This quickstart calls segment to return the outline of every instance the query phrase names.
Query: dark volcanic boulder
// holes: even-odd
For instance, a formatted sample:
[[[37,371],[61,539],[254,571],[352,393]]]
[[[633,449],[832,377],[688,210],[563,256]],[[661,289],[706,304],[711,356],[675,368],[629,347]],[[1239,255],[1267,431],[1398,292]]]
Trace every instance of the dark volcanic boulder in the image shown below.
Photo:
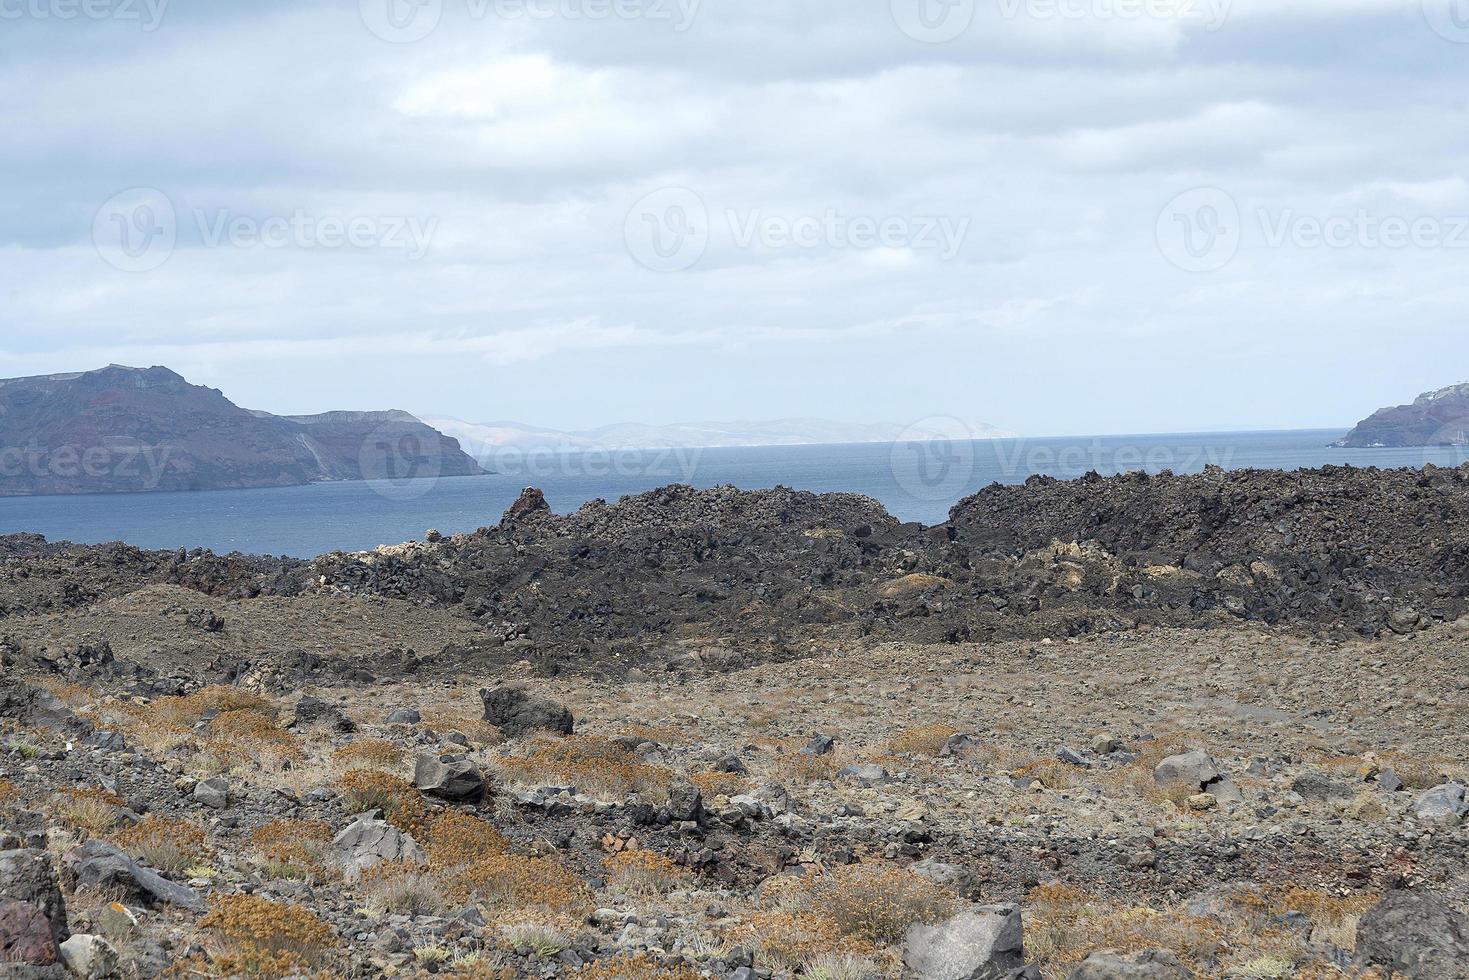
[[[486,793],[486,782],[480,770],[462,756],[448,755],[438,757],[426,755],[418,758],[415,768],[414,784],[421,792],[450,802],[477,803],[482,801]]]
[[[137,901],[150,906],[169,904],[197,912],[206,911],[206,903],[193,889],[166,879],[152,870],[140,866],[116,847],[101,840],[91,840],[69,851],[62,860],[75,872],[78,886],[122,893],[129,901]]]
[[[0,964],[25,964],[34,967],[49,967],[60,962],[60,945],[71,933],[66,924],[66,907],[51,859],[44,851],[0,851]]]
[[[1398,891],[1389,894],[1362,917],[1357,930],[1356,957],[1361,966],[1379,967],[1394,975],[1422,980],[1444,980],[1469,977],[1469,917],[1431,895],[1407,891]]]
[[[484,705],[484,719],[499,728],[507,737],[516,738],[537,730],[569,735],[573,732],[574,720],[571,712],[564,706],[551,700],[535,696],[520,688],[503,687],[480,692]]]

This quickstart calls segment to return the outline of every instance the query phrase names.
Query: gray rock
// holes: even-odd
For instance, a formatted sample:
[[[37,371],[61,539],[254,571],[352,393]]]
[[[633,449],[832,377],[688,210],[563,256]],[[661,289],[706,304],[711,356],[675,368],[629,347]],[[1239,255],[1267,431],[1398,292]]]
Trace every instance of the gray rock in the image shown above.
[[[1107,952],[1092,954],[1068,974],[1068,980],[1193,980],[1195,975],[1173,953],[1163,950],[1150,950],[1137,953],[1127,957]]]
[[[1012,905],[975,907],[937,925],[914,925],[907,932],[904,947],[904,964],[921,980],[996,980],[1023,967],[1023,928],[1020,910]]]
[[[949,737],[938,754],[945,758],[963,755],[980,744],[979,740],[972,735],[963,733],[958,733]]]
[[[74,935],[60,946],[60,956],[72,974],[85,980],[109,980],[119,975],[120,964],[117,950],[103,938],[93,935]]]
[[[437,757],[426,755],[418,758],[415,768],[414,785],[425,794],[452,802],[477,804],[483,800],[486,793],[486,782],[480,770],[470,762],[458,756],[443,756]]]
[[[1123,750],[1124,746],[1122,741],[1109,733],[1100,733],[1093,737],[1091,745],[1092,751],[1098,755],[1109,755]]]
[[[1465,801],[1465,786],[1457,783],[1448,783],[1427,791],[1418,797],[1413,804],[1413,811],[1417,820],[1423,823],[1445,826],[1454,826],[1461,822],[1469,810],[1469,805]]]
[[[834,750],[835,741],[832,737],[825,735],[816,735],[800,750],[800,754],[810,756],[822,756],[830,753]]]
[[[1395,975],[1418,980],[1445,980],[1469,976],[1469,917],[1456,911],[1434,896],[1410,891],[1397,891],[1389,894],[1363,916],[1358,925],[1356,947],[1357,962],[1364,967],[1377,966]]]
[[[1291,790],[1305,799],[1316,802],[1348,801],[1354,798],[1356,794],[1352,787],[1333,779],[1320,772],[1305,772],[1292,783]]]
[[[193,798],[202,805],[209,808],[221,810],[227,808],[230,802],[229,787],[229,781],[221,777],[214,777],[197,783],[193,792]]]
[[[958,865],[943,862],[931,857],[916,862],[909,867],[910,871],[940,886],[951,890],[961,895],[971,895],[978,891],[981,883],[979,877],[973,871]]]
[[[342,733],[350,733],[356,731],[356,725],[337,707],[318,697],[304,696],[297,702],[293,724],[298,727],[325,726],[329,725],[333,730]]]
[[[407,708],[400,708],[390,713],[386,719],[386,724],[393,725],[418,725],[422,719],[421,713],[415,709]]]
[[[1066,764],[1082,768],[1091,768],[1092,763],[1075,750],[1066,746],[1062,746],[1057,749],[1056,755],[1057,759]]]
[[[114,846],[99,840],[91,840],[69,851],[63,858],[63,862],[74,870],[79,886],[115,891],[149,906],[169,904],[197,912],[205,912],[206,904],[198,894],[186,886],[169,881],[151,870],[139,865]]]
[[[883,767],[869,763],[848,765],[840,770],[837,775],[839,779],[844,779],[855,783],[860,786],[870,788],[891,782],[891,776]]]
[[[1155,781],[1161,785],[1183,785],[1211,795],[1222,802],[1235,803],[1242,802],[1243,796],[1230,777],[1221,770],[1215,760],[1202,750],[1193,751],[1164,759],[1154,770]]]
[[[570,711],[564,706],[548,699],[535,696],[522,689],[513,687],[502,687],[494,690],[481,690],[480,695],[484,705],[484,719],[497,727],[509,738],[519,738],[530,732],[541,730],[568,735],[573,733],[574,719]]]
[[[53,862],[44,850],[12,850],[0,853],[0,897],[34,906],[48,922],[57,944],[69,936],[66,907]]]
[[[1190,752],[1166,758],[1158,764],[1154,771],[1154,778],[1158,784],[1184,784],[1202,787],[1220,778],[1222,774],[1214,760],[1202,750],[1195,750]]]
[[[1404,783],[1392,768],[1384,768],[1377,779],[1379,789],[1386,793],[1396,793],[1404,788]]]
[[[691,782],[684,779],[675,779],[669,789],[668,809],[670,818],[675,822],[694,821],[698,820],[703,811],[701,791]]]
[[[338,857],[346,869],[349,878],[359,877],[362,871],[387,861],[420,864],[426,862],[426,856],[415,840],[385,821],[372,819],[359,819],[346,827],[332,841]]]

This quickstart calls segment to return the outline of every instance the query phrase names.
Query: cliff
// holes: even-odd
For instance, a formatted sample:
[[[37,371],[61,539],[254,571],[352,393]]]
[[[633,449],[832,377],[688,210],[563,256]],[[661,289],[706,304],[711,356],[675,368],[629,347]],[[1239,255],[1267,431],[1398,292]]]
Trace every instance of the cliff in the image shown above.
[[[164,366],[141,369],[114,365],[96,371],[0,380],[0,496],[226,489],[300,485],[327,480],[390,479],[478,474],[483,471],[453,440],[403,412],[337,413],[289,418],[239,408],[218,390],[192,384]]]
[[[1382,409],[1360,423],[1338,445],[1351,448],[1469,446],[1469,384],[1460,384],[1421,395],[1412,404]]]

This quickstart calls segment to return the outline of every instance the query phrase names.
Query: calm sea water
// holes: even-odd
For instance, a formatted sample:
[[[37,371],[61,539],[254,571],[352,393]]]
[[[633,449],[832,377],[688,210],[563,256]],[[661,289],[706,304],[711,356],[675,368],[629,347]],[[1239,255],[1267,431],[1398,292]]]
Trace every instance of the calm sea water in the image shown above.
[[[1206,466],[1294,469],[1331,463],[1386,467],[1464,463],[1464,450],[1355,450],[1327,448],[1344,430],[1004,440],[994,442],[717,449],[565,455],[504,455],[489,461],[498,471],[491,476],[424,479],[395,483],[340,483],[262,490],[39,497],[0,499],[0,532],[27,531],[88,544],[120,540],[148,548],[208,547],[215,550],[308,557],[335,550],[362,550],[421,537],[428,528],[451,534],[495,523],[525,485],[541,487],[555,511],[567,512],[594,498],[611,500],[675,482],[707,487],[728,484],[751,489],[783,485],[818,492],[855,492],[874,497],[902,520],[939,523],[958,499],[992,482],[1017,483],[1036,473],[1071,479],[1092,470],[1107,474],[1132,470],[1198,472]]]

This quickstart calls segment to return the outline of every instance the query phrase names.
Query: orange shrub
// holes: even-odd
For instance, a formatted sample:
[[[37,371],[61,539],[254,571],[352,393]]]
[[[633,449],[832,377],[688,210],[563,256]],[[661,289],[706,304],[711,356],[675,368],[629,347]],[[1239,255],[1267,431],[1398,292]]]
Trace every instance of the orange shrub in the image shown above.
[[[213,967],[226,977],[239,975],[277,977],[316,969],[322,966],[337,945],[337,937],[329,926],[309,910],[299,905],[273,902],[256,895],[232,895],[219,898],[199,923],[199,927],[214,934],[222,945],[213,959]]]

